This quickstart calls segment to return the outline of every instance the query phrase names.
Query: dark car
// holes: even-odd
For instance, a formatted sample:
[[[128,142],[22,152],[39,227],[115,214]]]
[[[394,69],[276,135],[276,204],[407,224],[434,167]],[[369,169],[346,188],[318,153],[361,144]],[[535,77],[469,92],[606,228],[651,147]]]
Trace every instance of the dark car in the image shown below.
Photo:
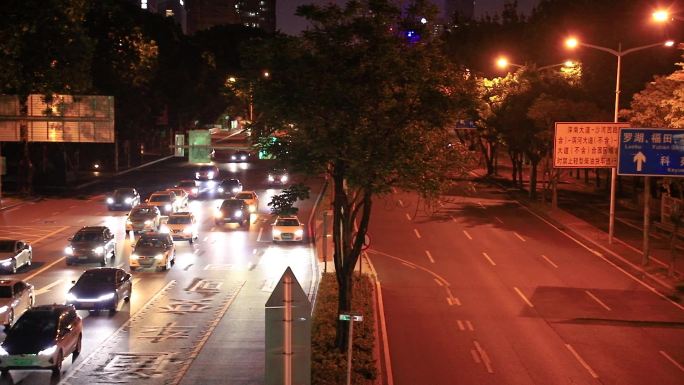
[[[216,211],[214,216],[216,225],[221,225],[227,223],[239,223],[240,226],[250,225],[250,216],[249,207],[243,200],[233,199],[226,199]]]
[[[289,175],[286,169],[273,169],[269,171],[267,178],[269,185],[285,185],[289,180]]]
[[[66,264],[71,265],[80,262],[100,262],[101,266],[105,266],[109,257],[114,259],[116,254],[116,242],[114,236],[108,227],[104,226],[86,226],[77,231],[75,235],[69,239],[70,244],[65,248]]]
[[[72,353],[72,361],[81,353],[82,331],[82,320],[72,305],[59,305],[55,304],[34,307],[26,311],[11,328],[5,328],[6,337],[0,348],[0,370],[5,377],[10,369],[50,369],[55,374],[60,374],[64,357]]]
[[[217,166],[213,165],[201,165],[195,173],[195,179],[200,180],[214,180],[218,179],[219,175],[219,170]]]
[[[161,225],[161,211],[155,206],[143,204],[131,210],[127,218],[125,228],[127,232],[130,231],[137,232],[158,230]]]
[[[32,262],[32,248],[26,241],[16,240],[0,240],[0,269],[13,274],[17,272],[17,269],[25,265],[30,266]]]
[[[245,151],[239,150],[232,154],[230,157],[231,162],[245,162],[249,161],[250,155],[249,153]]]
[[[243,188],[242,183],[237,179],[232,178],[230,179],[226,179],[222,181],[219,185],[216,190],[217,194],[229,197],[232,197],[241,192]]]
[[[74,285],[69,291],[67,295],[67,304],[71,304],[78,310],[108,310],[113,313],[116,312],[121,301],[129,301],[132,291],[132,284],[131,275],[124,270],[119,268],[96,268],[87,270],[81,275],[77,281],[73,281]]]
[[[109,210],[122,209],[130,209],[140,204],[140,196],[136,189],[132,188],[119,188],[106,198],[106,202]]]

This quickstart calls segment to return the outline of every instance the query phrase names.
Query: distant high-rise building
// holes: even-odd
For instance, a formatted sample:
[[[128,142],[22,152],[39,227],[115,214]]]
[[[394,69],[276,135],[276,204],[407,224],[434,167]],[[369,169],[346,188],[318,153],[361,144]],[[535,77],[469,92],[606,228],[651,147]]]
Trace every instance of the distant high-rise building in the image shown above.
[[[457,14],[461,20],[469,20],[473,19],[474,15],[475,7],[475,0],[444,0],[444,8],[443,6],[445,20],[449,23],[453,20],[454,15]]]
[[[187,15],[184,0],[156,0],[157,9],[156,12],[163,15],[167,17],[172,17],[181,27],[183,33],[187,33]]]
[[[276,0],[188,0],[188,30],[190,34],[218,25],[235,24],[240,24],[254,28],[260,28],[268,32],[275,32],[275,12]]]

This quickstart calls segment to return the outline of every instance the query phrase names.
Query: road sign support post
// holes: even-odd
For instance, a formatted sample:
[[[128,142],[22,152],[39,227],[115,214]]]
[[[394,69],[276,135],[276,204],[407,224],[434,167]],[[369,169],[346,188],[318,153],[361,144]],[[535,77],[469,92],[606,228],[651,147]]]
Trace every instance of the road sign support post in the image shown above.
[[[323,216],[323,231],[322,238],[323,236],[322,243],[322,251],[324,262],[324,273],[327,273],[327,249],[328,227],[328,211],[326,210],[322,212]]]
[[[349,322],[348,333],[347,361],[347,375],[346,384],[351,385],[352,356],[353,338],[353,323],[363,321],[363,316],[359,315],[347,314],[340,314],[339,317],[340,320]]]
[[[650,177],[645,175],[644,180],[644,217],[643,248],[642,265],[645,266],[649,263],[650,244],[649,234],[650,232],[650,206],[651,194]]]

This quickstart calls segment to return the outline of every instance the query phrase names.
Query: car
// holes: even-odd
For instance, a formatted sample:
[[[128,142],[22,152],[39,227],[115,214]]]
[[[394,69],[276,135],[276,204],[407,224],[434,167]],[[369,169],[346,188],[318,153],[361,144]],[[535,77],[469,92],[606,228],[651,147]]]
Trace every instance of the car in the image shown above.
[[[215,212],[214,216],[216,225],[222,225],[226,223],[239,223],[240,226],[250,225],[250,213],[247,205],[243,200],[231,199],[233,198],[224,200],[219,208]]]
[[[130,209],[140,204],[141,200],[139,194],[135,188],[118,188],[110,195],[106,197],[106,202],[107,206],[110,211],[117,209]]]
[[[75,285],[67,292],[67,304],[72,305],[78,310],[87,310],[91,311],[104,310],[108,310],[112,313],[117,312],[121,300],[128,302],[132,293],[132,282],[131,275],[121,268],[106,267],[89,269],[82,273],[78,280],[71,282]]]
[[[169,232],[172,236],[173,240],[186,240],[190,243],[193,243],[198,237],[198,226],[194,214],[191,212],[178,212],[170,215],[166,224]]]
[[[259,200],[258,196],[255,191],[247,190],[243,190],[243,191],[235,195],[235,199],[243,200],[248,206],[250,213],[254,213],[258,212]]]
[[[218,167],[214,165],[201,165],[195,173],[195,179],[200,180],[213,180],[218,179],[220,173]]]
[[[149,198],[145,202],[149,205],[155,206],[159,208],[160,212],[166,214],[174,212],[179,211],[181,207],[181,203],[177,201],[176,196],[173,192],[167,191],[159,191],[151,194]]]
[[[5,326],[11,326],[15,320],[34,305],[35,301],[34,286],[21,280],[11,279],[4,279],[0,281],[0,319]]]
[[[130,211],[126,221],[126,231],[132,231],[136,232],[147,231],[155,231],[159,229],[161,225],[161,211],[155,206],[145,204],[141,204]]]
[[[67,265],[72,265],[78,262],[86,262],[99,261],[101,266],[105,266],[109,257],[114,259],[116,255],[116,241],[114,235],[108,227],[104,226],[84,226],[68,239],[69,244],[64,251]]]
[[[243,186],[239,179],[232,178],[230,179],[226,179],[221,182],[218,186],[216,190],[217,194],[220,195],[231,197],[238,193],[242,191]]]
[[[179,210],[182,209],[187,208],[187,207],[189,203],[189,195],[184,189],[176,188],[170,188],[165,191],[173,192],[176,196],[176,200],[179,204]]]
[[[269,185],[284,185],[288,182],[289,178],[288,172],[284,169],[273,169],[269,171],[267,178]]]
[[[17,273],[17,269],[23,266],[30,266],[32,262],[32,248],[30,244],[25,241],[19,240],[12,240],[7,239],[3,240],[0,240],[0,269],[13,274]]]
[[[10,370],[34,369],[50,369],[56,376],[61,373],[63,359],[71,353],[73,362],[81,352],[83,327],[82,320],[72,305],[64,305],[54,304],[33,307],[25,312],[12,327],[5,329],[6,337],[0,346],[0,371],[5,377]]]
[[[304,236],[303,225],[296,216],[278,216],[272,225],[272,236],[273,242],[286,241],[302,241]]]
[[[135,245],[129,259],[129,265],[132,272],[141,268],[152,268],[164,271],[170,269],[175,262],[175,249],[172,237],[169,233],[148,232],[142,235]]]
[[[175,188],[177,188],[185,190],[187,194],[188,194],[190,198],[197,198],[199,194],[199,187],[196,181],[194,180],[180,180],[175,186]]]
[[[245,162],[249,161],[250,155],[249,153],[245,151],[239,150],[232,154],[230,157],[231,162]]]

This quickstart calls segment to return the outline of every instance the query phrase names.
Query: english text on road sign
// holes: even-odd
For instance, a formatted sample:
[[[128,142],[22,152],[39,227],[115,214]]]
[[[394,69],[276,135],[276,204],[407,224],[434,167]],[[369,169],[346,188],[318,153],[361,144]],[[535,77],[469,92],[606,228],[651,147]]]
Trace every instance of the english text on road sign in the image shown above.
[[[684,130],[678,129],[650,128],[621,128],[620,133],[618,175],[650,176],[684,176]]]
[[[555,128],[553,160],[555,168],[611,168],[617,166],[617,150],[619,129],[630,125],[626,123],[590,122],[556,122]]]

